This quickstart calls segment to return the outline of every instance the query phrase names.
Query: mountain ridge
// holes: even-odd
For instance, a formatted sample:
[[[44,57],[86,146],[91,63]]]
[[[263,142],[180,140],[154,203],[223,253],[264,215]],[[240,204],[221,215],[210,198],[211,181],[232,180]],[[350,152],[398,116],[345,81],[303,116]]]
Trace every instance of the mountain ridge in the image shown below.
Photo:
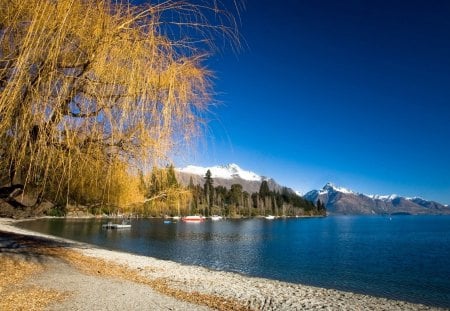
[[[321,190],[311,190],[304,195],[304,198],[315,203],[319,200],[324,203],[329,214],[358,214],[362,215],[379,214],[450,214],[450,208],[440,203],[418,197],[404,197],[396,194],[386,195],[369,195],[352,191],[348,189],[335,186],[331,183],[327,183]]]
[[[232,163],[225,165],[219,165],[208,167],[189,165],[183,168],[174,168],[178,179],[183,185],[188,185],[192,177],[193,184],[198,184],[203,185],[204,181],[204,177],[207,171],[210,170],[213,179],[216,186],[218,185],[230,188],[232,184],[240,184],[243,186],[243,190],[249,193],[259,192],[262,181],[267,181],[270,190],[275,191],[281,191],[282,188],[286,188],[295,193],[293,189],[283,186],[276,182],[273,178],[269,178],[265,176],[259,175],[251,171],[244,170],[238,165],[234,163]]]

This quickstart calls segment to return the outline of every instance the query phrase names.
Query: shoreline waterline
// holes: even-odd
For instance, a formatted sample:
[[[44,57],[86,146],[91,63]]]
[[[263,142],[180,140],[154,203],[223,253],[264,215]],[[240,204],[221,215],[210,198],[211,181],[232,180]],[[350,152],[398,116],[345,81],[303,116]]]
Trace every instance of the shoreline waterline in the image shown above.
[[[316,308],[335,309],[347,309],[362,308],[366,309],[413,310],[445,310],[440,308],[360,294],[316,287],[242,275],[238,273],[219,271],[197,266],[191,266],[156,258],[117,251],[106,250],[91,244],[83,243],[18,228],[14,226],[18,221],[6,219],[0,219],[0,231],[29,236],[39,237],[55,241],[66,243],[70,249],[97,260],[105,260],[117,264],[126,266],[141,271],[148,279],[165,279],[171,287],[190,292],[196,292],[213,295],[235,300],[248,307],[254,309],[270,310],[279,308],[290,309],[312,309]]]

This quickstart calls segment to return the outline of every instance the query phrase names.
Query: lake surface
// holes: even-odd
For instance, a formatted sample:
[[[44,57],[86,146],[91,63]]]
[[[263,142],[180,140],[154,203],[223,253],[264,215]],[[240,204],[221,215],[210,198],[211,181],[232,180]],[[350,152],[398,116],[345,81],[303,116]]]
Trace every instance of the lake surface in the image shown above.
[[[270,220],[260,219],[212,221],[201,223],[176,223],[164,224],[162,219],[144,219],[132,220],[132,229],[106,230],[100,226],[108,220],[45,219],[20,223],[19,227],[97,245],[108,249],[119,250],[189,264],[205,266],[213,269],[237,272],[247,275],[368,294],[450,308],[450,216],[395,216],[391,218],[382,216],[365,217],[351,216],[337,216],[322,218],[300,218]]]

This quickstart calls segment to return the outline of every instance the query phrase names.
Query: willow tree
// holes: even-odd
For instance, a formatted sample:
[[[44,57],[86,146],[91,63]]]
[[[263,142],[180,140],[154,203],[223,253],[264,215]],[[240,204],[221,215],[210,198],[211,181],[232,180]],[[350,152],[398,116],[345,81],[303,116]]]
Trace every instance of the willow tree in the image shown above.
[[[131,167],[146,167],[167,161],[169,153],[182,142],[189,141],[201,126],[203,112],[207,110],[211,97],[210,73],[202,65],[215,31],[233,40],[236,34],[233,16],[222,10],[215,1],[198,1],[194,4],[172,1],[136,6],[127,1],[99,0],[0,0],[0,167],[3,177],[9,176],[10,182],[32,185],[43,194],[52,192],[57,198],[76,192],[78,196],[100,196],[96,200],[107,197],[119,169],[129,172]],[[208,22],[208,18],[219,22],[215,25]]]

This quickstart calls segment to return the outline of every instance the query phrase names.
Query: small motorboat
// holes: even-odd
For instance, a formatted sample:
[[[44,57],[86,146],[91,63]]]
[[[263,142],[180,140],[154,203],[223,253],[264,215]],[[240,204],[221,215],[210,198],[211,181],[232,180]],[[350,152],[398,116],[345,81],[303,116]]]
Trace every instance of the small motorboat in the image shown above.
[[[224,218],[221,216],[217,215],[213,215],[212,217],[211,215],[211,220],[216,221],[221,220]]]
[[[107,224],[103,224],[102,227],[104,229],[122,229],[131,228],[131,224],[125,221],[121,221],[123,222],[120,224],[109,222]]]
[[[269,215],[264,217],[266,218],[264,219],[271,220],[275,219],[275,216],[271,215]]]
[[[184,222],[188,222],[197,223],[202,222],[206,219],[202,216],[199,216],[195,215],[193,216],[186,216],[182,218],[182,221]]]

